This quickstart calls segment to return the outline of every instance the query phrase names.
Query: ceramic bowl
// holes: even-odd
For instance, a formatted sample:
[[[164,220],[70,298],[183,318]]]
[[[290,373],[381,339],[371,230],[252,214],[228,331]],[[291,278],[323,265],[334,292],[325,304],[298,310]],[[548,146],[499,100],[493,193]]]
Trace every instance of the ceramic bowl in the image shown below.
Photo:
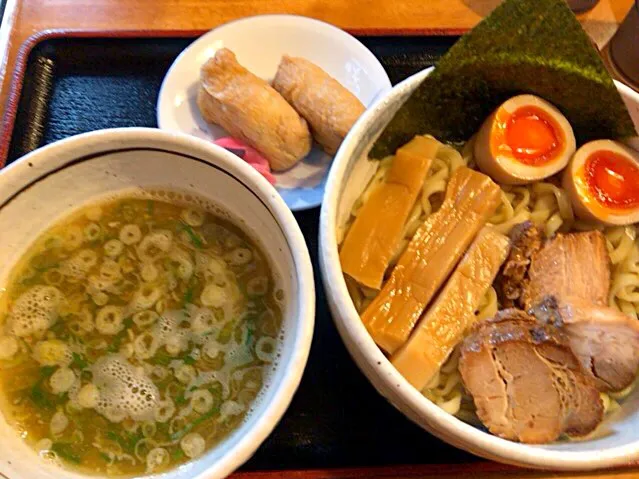
[[[390,90],[391,84],[387,74],[375,56],[357,39],[335,26],[310,18],[292,15],[262,15],[241,19],[219,26],[197,39],[177,58],[165,77],[159,95],[157,107],[157,120],[160,128],[187,133],[206,139],[214,140],[227,135],[223,129],[206,123],[201,116],[195,101],[201,66],[220,49],[226,47],[235,53],[240,64],[256,75],[268,81],[272,80],[283,55],[299,56],[315,63],[349,90],[366,106],[370,105],[379,94]],[[322,200],[326,180],[332,157],[315,145],[308,156],[292,168],[284,172],[276,173],[277,189],[292,210],[302,210],[318,206]]]
[[[489,459],[527,467],[562,469],[594,469],[622,464],[639,459],[639,389],[626,399],[620,411],[607,418],[593,439],[580,442],[560,442],[538,446],[521,444],[502,439],[472,426],[445,412],[426,398],[400,375],[373,341],[363,325],[347,290],[340,265],[336,238],[348,216],[354,201],[362,192],[371,174],[367,154],[375,140],[401,105],[429,73],[430,68],[414,75],[398,85],[364,114],[349,133],[337,154],[329,176],[320,219],[320,262],[325,289],[335,323],[352,357],[381,395],[409,418],[432,434],[453,445]],[[617,87],[630,111],[636,126],[639,125],[639,94],[617,82]]]
[[[272,186],[249,166],[222,148],[192,137],[154,129],[133,128],[96,131],[61,141],[31,153],[0,171],[0,230],[2,234],[0,245],[0,295],[12,267],[29,246],[30,242],[53,223],[85,204],[119,192],[144,188],[176,190],[201,196],[226,211],[235,222],[258,241],[269,259],[277,281],[285,296],[280,358],[266,379],[264,388],[243,423],[220,443],[200,458],[161,475],[163,479],[221,478],[227,475],[247,460],[270,433],[285,412],[299,383],[307,360],[313,332],[315,297],[312,267],[306,243],[293,215]],[[0,413],[0,477],[11,479],[56,479],[63,476],[60,469],[43,461],[18,435]],[[63,477],[75,478],[97,477],[68,472]]]

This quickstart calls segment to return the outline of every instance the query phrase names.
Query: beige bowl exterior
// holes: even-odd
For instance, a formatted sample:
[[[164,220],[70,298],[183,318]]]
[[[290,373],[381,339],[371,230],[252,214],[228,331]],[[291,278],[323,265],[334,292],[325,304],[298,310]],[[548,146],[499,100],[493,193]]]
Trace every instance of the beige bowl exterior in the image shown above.
[[[400,106],[432,69],[428,69],[414,75],[396,86],[384,97],[379,100],[360,118],[343,143],[335,158],[328,181],[320,219],[320,265],[325,289],[335,324],[352,357],[380,394],[410,419],[432,434],[452,445],[488,459],[519,466],[563,470],[577,470],[596,469],[623,464],[639,459],[639,389],[627,398],[621,410],[606,419],[593,438],[582,442],[562,442],[538,446],[515,443],[492,435],[470,425],[446,413],[422,395],[399,374],[370,337],[359,317],[347,290],[339,262],[337,240],[354,201],[364,189],[373,169],[367,166],[367,154],[375,140]],[[618,82],[617,87],[630,111],[636,127],[639,123],[639,94]],[[639,146],[639,140],[635,138],[629,142],[636,150]],[[430,453],[424,450],[425,458]]]
[[[259,174],[236,156],[208,142],[186,135],[145,128],[126,128],[98,131],[69,138],[33,152],[0,171],[0,295],[11,268],[28,247],[31,241],[59,218],[88,202],[122,191],[145,187],[176,189],[203,197],[226,211],[245,231],[252,233],[269,259],[279,286],[284,292],[282,338],[278,346],[280,357],[272,369],[261,392],[243,423],[220,443],[200,457],[166,473],[152,476],[164,479],[212,479],[225,477],[247,460],[271,432],[286,410],[299,384],[309,354],[314,325],[315,293],[312,267],[305,240],[293,215],[275,189]],[[0,478],[21,479],[100,478],[63,470],[45,463],[19,436],[0,413]]]

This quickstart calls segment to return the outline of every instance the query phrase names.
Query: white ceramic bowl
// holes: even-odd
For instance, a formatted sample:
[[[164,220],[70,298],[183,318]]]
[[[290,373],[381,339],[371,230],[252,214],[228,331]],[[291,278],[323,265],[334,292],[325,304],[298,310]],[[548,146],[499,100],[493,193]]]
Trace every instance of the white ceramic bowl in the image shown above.
[[[364,327],[348,293],[340,265],[336,238],[340,227],[348,217],[354,200],[360,195],[370,175],[371,168],[367,168],[367,154],[375,140],[410,94],[429,73],[429,69],[414,75],[401,83],[369,109],[359,120],[346,138],[337,154],[328,179],[320,220],[320,264],[326,293],[335,323],[351,355],[379,393],[414,422],[446,442],[480,456],[501,462],[530,467],[560,469],[592,469],[622,464],[639,459],[639,389],[635,391],[624,403],[621,410],[605,421],[595,439],[582,442],[563,442],[537,446],[521,444],[502,439],[469,425],[445,412],[426,398],[400,375],[374,342]],[[639,125],[639,94],[617,82],[618,88],[632,115],[635,125]]]
[[[261,15],[236,20],[217,27],[196,40],[177,58],[169,70],[162,84],[157,105],[157,120],[160,128],[192,134],[212,141],[228,134],[221,128],[206,123],[200,115],[196,102],[196,95],[201,66],[221,48],[228,48],[235,53],[240,64],[256,75],[268,81],[272,80],[283,55],[299,56],[314,62],[347,88],[367,107],[380,95],[390,90],[391,84],[387,74],[377,58],[358,40],[346,32],[334,26],[315,19],[293,15]],[[292,210],[303,210],[321,205],[326,180],[332,157],[315,145],[308,156],[288,171],[275,174],[277,182],[276,187],[286,202]]]
[[[201,196],[224,209],[246,231],[258,241],[269,259],[280,287],[285,295],[280,358],[267,379],[264,388],[244,422],[217,446],[200,458],[160,476],[165,479],[217,478],[226,476],[248,459],[273,429],[286,410],[300,381],[309,353],[314,324],[315,294],[312,268],[306,243],[295,219],[274,188],[253,169],[222,148],[192,137],[154,129],[133,128],[97,131],[58,142],[27,155],[0,172],[0,294],[12,267],[34,238],[59,218],[88,202],[125,190],[154,187],[179,190]],[[0,477],[11,479],[57,479],[62,477],[61,470],[44,462],[19,437],[0,414]],[[74,473],[65,473],[64,477],[76,478],[93,477]]]

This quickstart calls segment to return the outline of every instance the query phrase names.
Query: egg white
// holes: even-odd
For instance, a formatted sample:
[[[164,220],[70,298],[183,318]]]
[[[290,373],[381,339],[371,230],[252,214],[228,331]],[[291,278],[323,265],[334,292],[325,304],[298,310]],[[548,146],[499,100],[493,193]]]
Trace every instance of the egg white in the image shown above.
[[[576,151],[568,167],[563,173],[562,184],[569,194],[576,215],[582,219],[599,221],[611,225],[625,225],[639,222],[639,207],[631,209],[617,210],[609,208],[601,204],[593,197],[589,195],[589,190],[585,180],[578,172],[592,154],[598,151],[609,151],[625,158],[639,167],[639,153],[626,146],[611,140],[597,140],[585,144]]]
[[[474,147],[474,155],[479,169],[499,183],[513,185],[521,185],[544,179],[553,175],[565,168],[574,152],[576,147],[575,137],[571,125],[562,113],[550,103],[534,95],[525,94],[513,97],[506,101],[485,120],[477,135]],[[535,107],[546,113],[563,132],[564,143],[560,152],[543,165],[537,166],[527,165],[508,155],[495,151],[491,147],[491,139],[497,126],[496,118],[498,111],[502,109],[511,115],[522,107]]]

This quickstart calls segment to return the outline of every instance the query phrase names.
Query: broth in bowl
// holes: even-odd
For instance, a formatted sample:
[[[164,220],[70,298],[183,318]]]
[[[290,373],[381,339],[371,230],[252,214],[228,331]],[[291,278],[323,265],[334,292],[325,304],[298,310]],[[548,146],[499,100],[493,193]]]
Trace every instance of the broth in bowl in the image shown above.
[[[282,318],[283,291],[279,290],[267,258],[256,241],[203,199],[174,192],[156,191],[147,195],[122,196],[87,207],[42,233],[15,268],[0,303],[0,403],[5,417],[41,456],[84,472],[115,476],[162,472],[199,456],[239,426],[261,390],[277,354]]]

